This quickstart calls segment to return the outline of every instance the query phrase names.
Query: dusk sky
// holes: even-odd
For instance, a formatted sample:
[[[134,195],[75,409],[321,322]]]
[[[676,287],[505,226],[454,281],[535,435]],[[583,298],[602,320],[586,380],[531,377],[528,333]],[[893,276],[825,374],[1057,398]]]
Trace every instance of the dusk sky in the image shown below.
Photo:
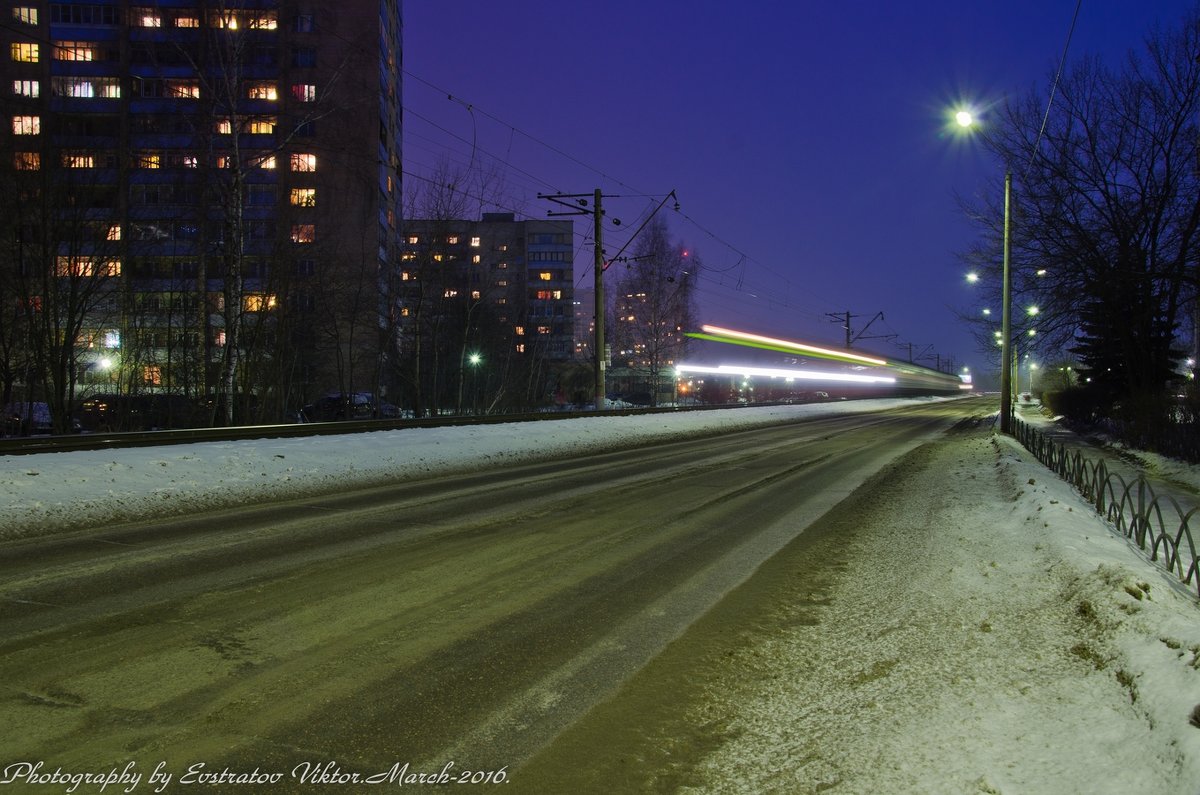
[[[979,194],[1002,169],[975,144],[946,134],[947,111],[964,100],[983,107],[1032,90],[1047,94],[1075,16],[1077,0],[940,0],[811,2],[685,0],[609,0],[597,3],[564,3],[541,0],[409,0],[404,5],[404,169],[425,176],[444,158],[462,169],[486,167],[503,175],[502,199],[475,209],[516,212],[519,218],[543,218],[553,206],[538,193],[604,191],[606,214],[622,219],[621,227],[605,226],[605,249],[611,257],[661,197],[674,189],[680,206],[664,208],[673,236],[700,254],[705,267],[699,292],[700,321],[795,339],[841,344],[845,333],[826,313],[852,312],[855,334],[880,311],[882,315],[855,345],[897,359],[914,350],[983,372],[996,369],[998,356],[980,351],[955,313],[972,307],[958,256],[975,236],[955,197]],[[1156,28],[1174,28],[1194,5],[1191,0],[1082,0],[1067,56],[1067,66],[1088,54],[1114,65]],[[576,217],[576,287],[591,288],[591,218]]]

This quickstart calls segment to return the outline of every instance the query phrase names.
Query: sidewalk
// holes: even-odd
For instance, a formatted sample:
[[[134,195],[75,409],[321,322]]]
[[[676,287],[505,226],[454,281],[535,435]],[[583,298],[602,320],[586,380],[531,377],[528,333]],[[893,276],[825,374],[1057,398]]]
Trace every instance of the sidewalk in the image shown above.
[[[801,536],[689,630],[607,704],[598,708],[513,779],[520,793],[550,784],[560,791],[625,791],[715,793],[1099,793],[1200,793],[1200,612],[1195,599],[1099,521],[1088,505],[1011,440],[982,427],[952,432],[941,441],[922,447],[861,489]]]

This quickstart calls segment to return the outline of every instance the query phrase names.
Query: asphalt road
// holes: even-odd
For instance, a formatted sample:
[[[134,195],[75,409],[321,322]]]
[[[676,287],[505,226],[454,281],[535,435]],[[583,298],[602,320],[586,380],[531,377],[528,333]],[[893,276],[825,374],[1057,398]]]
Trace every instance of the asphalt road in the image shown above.
[[[520,785],[520,765],[626,680],[766,560],[885,465],[991,405],[972,398],[865,415],[820,419],[579,459],[517,467],[183,518],[140,523],[0,546],[0,765],[43,762],[38,774],[141,773],[145,792],[152,772],[171,775],[170,792],[189,784],[222,784],[204,775],[258,775],[258,787],[243,779],[236,791],[349,792],[422,774]]]

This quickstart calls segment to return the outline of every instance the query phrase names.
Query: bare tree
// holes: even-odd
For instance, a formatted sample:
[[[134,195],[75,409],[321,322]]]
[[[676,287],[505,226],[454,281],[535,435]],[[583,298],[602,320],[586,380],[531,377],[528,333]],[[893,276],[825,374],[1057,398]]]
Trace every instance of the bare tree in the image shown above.
[[[617,279],[614,300],[615,315],[610,326],[613,330],[614,359],[620,358],[632,370],[644,369],[647,375],[652,404],[657,405],[664,377],[670,378],[669,368],[682,357],[689,339],[684,333],[693,326],[695,314],[695,292],[701,265],[697,256],[683,245],[672,240],[665,219],[656,216],[645,227],[634,246],[634,253],[625,267],[624,273]]]
[[[1193,13],[1177,29],[1149,37],[1144,55],[1130,54],[1119,69],[1110,69],[1094,58],[1084,59],[1061,79],[1050,114],[1046,115],[1047,97],[1036,92],[1006,105],[984,142],[1014,172],[1013,249],[1014,317],[1025,345],[1043,350],[1077,350],[1093,389],[1108,390],[1108,404],[1121,397],[1158,394],[1173,372],[1184,308],[1196,289],[1200,214],[1200,182],[1197,178],[1197,113],[1200,109],[1200,19]],[[966,256],[990,270],[989,284],[999,286],[998,260],[1001,208],[994,203],[971,210],[985,227],[986,239]],[[998,183],[990,194],[1003,195]]]

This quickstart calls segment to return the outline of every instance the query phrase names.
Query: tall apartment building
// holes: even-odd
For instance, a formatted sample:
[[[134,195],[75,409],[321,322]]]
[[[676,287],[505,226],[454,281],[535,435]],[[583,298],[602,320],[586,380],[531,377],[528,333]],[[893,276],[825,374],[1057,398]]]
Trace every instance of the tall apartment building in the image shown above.
[[[466,409],[529,408],[552,401],[563,368],[573,360],[574,308],[572,278],[574,252],[573,221],[516,220],[513,213],[483,213],[481,220],[405,219],[401,281],[400,360],[404,363],[409,393],[406,402],[423,411]]]
[[[21,390],[64,413],[89,392],[167,393],[247,412],[246,419],[273,420],[325,391],[388,391],[394,356],[401,203],[401,0],[151,0],[94,2],[24,2],[4,4],[1,96],[5,110],[0,159],[8,188],[0,199],[0,294],[7,314],[0,320],[0,371],[7,393]]]

